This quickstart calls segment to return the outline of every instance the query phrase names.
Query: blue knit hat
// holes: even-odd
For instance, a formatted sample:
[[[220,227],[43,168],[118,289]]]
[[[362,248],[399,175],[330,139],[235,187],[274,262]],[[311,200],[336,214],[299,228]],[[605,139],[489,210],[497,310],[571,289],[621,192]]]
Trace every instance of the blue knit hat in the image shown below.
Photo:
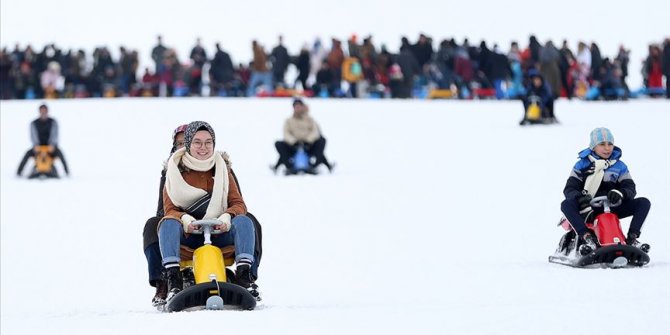
[[[591,131],[590,136],[590,141],[589,148],[593,150],[598,144],[605,142],[609,142],[614,144],[614,138],[611,132],[608,128],[603,127],[599,127]]]

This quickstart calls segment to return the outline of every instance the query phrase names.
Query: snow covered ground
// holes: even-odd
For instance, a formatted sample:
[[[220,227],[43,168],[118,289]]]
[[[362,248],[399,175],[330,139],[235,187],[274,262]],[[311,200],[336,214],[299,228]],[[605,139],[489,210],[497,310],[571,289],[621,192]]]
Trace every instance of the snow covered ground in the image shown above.
[[[266,334],[639,334],[667,334],[670,305],[670,222],[665,215],[670,204],[670,154],[668,132],[670,102],[646,100],[615,103],[560,101],[555,108],[562,125],[519,128],[520,103],[491,101],[433,101],[307,100],[328,141],[325,154],[338,164],[334,174],[287,177],[273,175],[267,166],[276,160],[273,142],[280,137],[283,119],[290,115],[290,99],[175,99],[66,100],[49,102],[51,113],[61,124],[61,147],[73,174],[60,180],[28,180],[15,177],[16,166],[29,145],[28,123],[37,116],[38,101],[0,101],[1,334]],[[144,221],[155,212],[160,165],[169,152],[171,131],[176,125],[194,120],[208,120],[217,131],[217,148],[230,152],[248,207],[264,225],[264,252],[259,282],[265,300],[257,310],[160,314],[149,305],[154,290],[148,286],[141,234]],[[580,270],[547,263],[562,232],[556,225],[564,183],[578,151],[587,146],[589,130],[600,125],[611,128],[636,181],[639,195],[650,198],[653,205],[641,238],[652,245],[650,265],[640,269],[612,270],[604,269]]]

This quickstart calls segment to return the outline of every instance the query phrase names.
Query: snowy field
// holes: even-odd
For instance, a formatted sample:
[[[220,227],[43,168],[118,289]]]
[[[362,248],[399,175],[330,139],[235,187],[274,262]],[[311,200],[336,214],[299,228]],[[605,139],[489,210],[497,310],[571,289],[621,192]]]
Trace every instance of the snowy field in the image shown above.
[[[666,215],[670,202],[669,102],[648,100],[613,103],[560,101],[555,108],[562,125],[519,128],[520,102],[307,100],[327,139],[326,155],[338,164],[334,174],[286,177],[273,175],[267,166],[277,159],[273,144],[281,135],[282,122],[291,112],[289,99],[173,99],[62,100],[50,102],[51,114],[60,122],[62,149],[72,170],[71,178],[42,181],[16,178],[17,164],[30,145],[28,125],[37,115],[38,101],[0,101],[1,269],[1,334],[31,334],[331,334],[667,334],[670,307],[670,222]],[[155,211],[161,162],[167,158],[173,127],[194,120],[208,120],[216,130],[217,149],[229,151],[249,210],[259,218],[264,228],[264,253],[258,282],[265,300],[255,311],[158,313],[149,305],[154,289],[149,287],[141,237],[143,224]],[[588,145],[588,131],[599,126],[610,127],[637,184],[639,194],[652,200],[652,209],[643,230],[642,240],[651,244],[651,263],[642,269],[575,269],[546,262],[563,231],[556,227],[564,183],[579,151]]]

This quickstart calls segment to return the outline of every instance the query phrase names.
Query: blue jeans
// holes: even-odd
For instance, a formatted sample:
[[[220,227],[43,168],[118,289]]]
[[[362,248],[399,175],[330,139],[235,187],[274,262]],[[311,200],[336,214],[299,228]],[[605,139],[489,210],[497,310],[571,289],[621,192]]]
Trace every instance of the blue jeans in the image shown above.
[[[233,218],[231,228],[229,232],[216,235],[212,235],[211,240],[213,246],[222,247],[230,245],[235,245],[235,261],[246,260],[254,264],[255,232],[254,225],[250,218],[244,215],[238,215]],[[168,219],[161,223],[158,234],[160,250],[162,257],[162,264],[180,262],[180,243],[194,249],[204,244],[204,236],[200,234],[191,234],[187,237],[185,236],[181,222],[174,219]]]
[[[163,267],[161,261],[161,255],[158,241],[149,245],[144,251],[147,260],[149,276],[149,282],[151,286],[155,286],[156,281],[163,279],[162,275]]]
[[[256,87],[259,83],[265,86],[265,90],[269,93],[273,93],[273,88],[272,79],[273,81],[272,73],[268,71],[266,72],[262,72],[252,71],[247,89],[247,96],[252,97],[256,96]]]

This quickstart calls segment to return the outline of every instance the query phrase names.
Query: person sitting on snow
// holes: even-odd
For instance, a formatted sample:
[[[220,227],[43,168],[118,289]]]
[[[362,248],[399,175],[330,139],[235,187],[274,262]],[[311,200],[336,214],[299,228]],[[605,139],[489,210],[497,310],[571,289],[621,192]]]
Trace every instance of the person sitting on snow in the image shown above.
[[[579,160],[574,166],[563,191],[565,198],[561,205],[561,209],[582,243],[592,250],[596,249],[597,240],[585,224],[585,216],[594,217],[598,214],[603,212],[603,208],[590,208],[590,201],[596,197],[606,195],[608,200],[612,203],[616,203],[621,200],[621,205],[611,208],[611,212],[617,214],[619,218],[633,217],[627,234],[626,243],[633,246],[639,246],[638,238],[641,233],[641,229],[650,208],[650,201],[643,197],[636,197],[636,186],[626,164],[620,160],[623,151],[614,144],[614,138],[610,130],[606,128],[596,128],[590,134],[590,147],[579,152]],[[593,216],[587,214],[592,211]]]
[[[163,205],[165,215],[159,224],[158,236],[163,265],[167,271],[168,293],[167,300],[184,289],[180,269],[180,244],[195,248],[202,246],[204,239],[203,235],[191,234],[198,227],[192,223],[197,219],[218,219],[222,223],[213,229],[222,231],[222,234],[211,236],[212,244],[218,247],[235,245],[236,278],[237,284],[248,289],[255,289],[255,279],[252,275],[251,269],[255,261],[254,254],[256,239],[254,223],[247,215],[247,209],[231,170],[222,153],[215,151],[215,133],[211,126],[203,121],[193,121],[187,127],[184,138],[184,148],[178,150],[168,159],[165,185],[163,192]],[[192,205],[204,202],[208,204],[205,210],[191,209]]]
[[[328,161],[324,154],[326,140],[321,134],[319,126],[316,122],[308,113],[308,108],[301,99],[297,98],[293,101],[293,115],[285,121],[284,128],[284,140],[275,142],[275,146],[280,156],[276,164],[270,167],[275,173],[282,164],[286,167],[286,174],[295,174],[291,160],[300,146],[302,146],[308,155],[315,158],[313,164],[310,158],[310,171],[314,171],[320,164],[324,164],[331,173],[335,165]]]
[[[33,147],[27,151],[21,161],[17,171],[17,176],[21,176],[27,161],[37,153],[40,146],[48,146],[48,151],[51,156],[59,158],[67,175],[69,175],[69,170],[65,159],[62,152],[58,147],[59,129],[57,121],[48,115],[48,108],[46,104],[41,104],[39,107],[39,118],[38,118],[31,122],[30,127],[31,139]]]
[[[528,87],[526,87],[526,94],[522,100],[524,107],[524,117],[519,124],[523,125],[531,123],[558,123],[554,115],[554,96],[549,86],[545,81],[541,74],[534,69],[530,69],[528,73],[530,81]],[[536,103],[540,109],[539,119],[535,120],[529,119],[528,110],[533,103]]]

